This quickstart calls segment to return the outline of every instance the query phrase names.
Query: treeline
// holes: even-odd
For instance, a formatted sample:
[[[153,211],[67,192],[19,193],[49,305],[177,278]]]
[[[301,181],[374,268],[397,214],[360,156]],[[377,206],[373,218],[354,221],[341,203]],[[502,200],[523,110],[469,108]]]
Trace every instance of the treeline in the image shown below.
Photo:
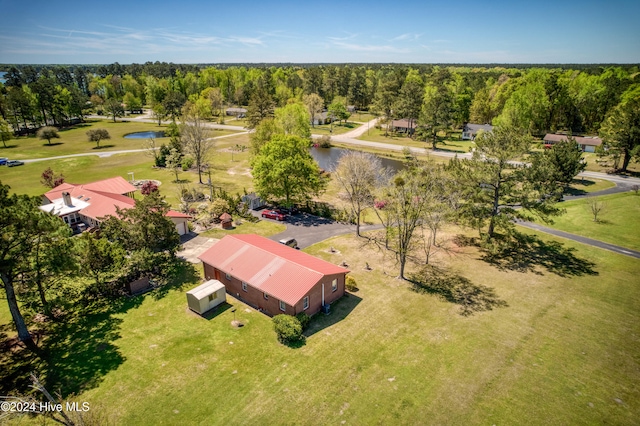
[[[158,119],[176,116],[187,101],[197,104],[204,116],[212,119],[223,114],[225,106],[247,106],[256,96],[265,97],[276,106],[285,106],[290,99],[301,100],[305,95],[318,94],[326,108],[336,100],[390,118],[406,118],[424,128],[423,139],[434,138],[438,132],[458,128],[465,122],[516,124],[529,130],[534,135],[562,131],[578,134],[597,134],[606,115],[639,80],[638,65],[618,66],[577,65],[569,69],[564,66],[447,66],[415,64],[325,65],[222,66],[182,65],[149,62],[129,65],[35,66],[11,66],[5,75],[6,83],[0,87],[0,114],[14,129],[31,128],[47,124],[62,125],[93,110],[105,110],[115,116],[122,113],[121,109],[138,110],[144,106],[151,108]]]

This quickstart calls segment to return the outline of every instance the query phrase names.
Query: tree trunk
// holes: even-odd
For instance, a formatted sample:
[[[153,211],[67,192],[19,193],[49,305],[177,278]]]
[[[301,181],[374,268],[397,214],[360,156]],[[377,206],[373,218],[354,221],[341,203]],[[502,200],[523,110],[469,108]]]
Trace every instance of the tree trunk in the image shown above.
[[[17,330],[19,339],[27,346],[27,348],[33,352],[38,353],[39,351],[28,330],[25,322],[18,305],[12,280],[4,274],[1,274],[1,278],[3,282],[7,298],[7,300],[12,317]]]
[[[631,158],[630,151],[626,149],[624,151],[623,160],[623,164],[621,170],[622,172],[626,172],[627,170],[627,168]]]

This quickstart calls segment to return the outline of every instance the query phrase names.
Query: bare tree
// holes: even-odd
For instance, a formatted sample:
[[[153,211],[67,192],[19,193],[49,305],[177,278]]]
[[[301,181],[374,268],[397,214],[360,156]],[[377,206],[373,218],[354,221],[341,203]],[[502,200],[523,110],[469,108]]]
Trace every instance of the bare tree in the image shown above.
[[[603,213],[606,208],[606,205],[604,201],[599,200],[595,197],[591,197],[593,198],[588,198],[587,203],[593,216],[593,221],[595,222],[599,222],[598,216],[602,213]]]
[[[334,171],[333,175],[340,184],[344,192],[344,197],[351,203],[351,210],[356,219],[356,235],[360,237],[360,227],[361,213],[365,208],[373,206],[374,198],[374,191],[376,187],[386,185],[389,178],[389,173],[387,169],[382,166],[381,160],[372,154],[356,151],[349,151],[340,158],[337,166]]]
[[[182,122],[180,126],[180,131],[182,143],[186,152],[192,155],[198,171],[199,179],[199,183],[202,184],[202,174],[203,168],[206,164],[210,154],[215,144],[213,140],[209,138],[209,131],[204,126],[202,118],[193,104],[188,101],[183,109]]]

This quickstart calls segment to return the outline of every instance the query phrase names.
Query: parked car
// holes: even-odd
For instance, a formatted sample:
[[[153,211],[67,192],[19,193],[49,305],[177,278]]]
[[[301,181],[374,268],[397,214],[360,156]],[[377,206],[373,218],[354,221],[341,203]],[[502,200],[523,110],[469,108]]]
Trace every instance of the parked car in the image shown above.
[[[0,165],[6,165],[6,164],[8,160],[8,158],[4,157],[0,157]]]
[[[261,215],[264,218],[274,219],[280,221],[284,221],[285,219],[285,215],[278,211],[274,210],[270,210],[268,211],[263,211]]]
[[[292,238],[287,238],[289,239],[283,239],[279,240],[280,243],[287,246],[297,249],[298,248],[298,244],[296,239]]]
[[[7,167],[12,167],[17,166],[24,165],[24,163],[23,161],[15,160],[7,160],[6,163]]]

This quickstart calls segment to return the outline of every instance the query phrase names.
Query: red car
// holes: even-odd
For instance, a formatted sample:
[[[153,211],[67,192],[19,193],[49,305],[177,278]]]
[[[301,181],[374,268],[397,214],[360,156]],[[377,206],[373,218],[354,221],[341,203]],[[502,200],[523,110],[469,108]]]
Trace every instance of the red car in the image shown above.
[[[280,221],[284,221],[285,219],[285,215],[279,212],[274,210],[269,210],[271,211],[263,211],[261,215],[264,218],[274,219]]]

